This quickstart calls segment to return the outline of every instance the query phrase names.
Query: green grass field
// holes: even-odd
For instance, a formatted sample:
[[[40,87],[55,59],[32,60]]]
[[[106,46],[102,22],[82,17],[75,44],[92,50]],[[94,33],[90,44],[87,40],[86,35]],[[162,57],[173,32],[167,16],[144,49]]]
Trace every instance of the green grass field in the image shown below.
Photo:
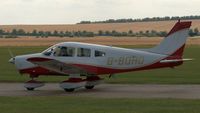
[[[14,97],[0,97],[0,111],[3,113],[200,113],[200,100],[184,99],[148,99],[120,98],[111,98],[113,99],[105,98],[82,97],[74,96],[72,92],[72,95],[68,96],[36,96]],[[106,82],[111,83],[118,83],[125,84],[129,83],[138,84],[143,84],[147,83],[154,84],[200,84],[200,71],[198,66],[200,65],[200,51],[199,53],[200,46],[187,46],[185,53],[185,58],[193,58],[196,60],[189,62],[187,62],[183,65],[175,69],[159,69],[146,71],[126,73],[122,74],[118,74],[109,80],[106,76]],[[0,47],[0,82],[23,82],[29,80],[29,77],[25,76],[21,76],[16,70],[14,65],[7,63],[10,57],[8,51],[6,47]],[[11,47],[11,49],[15,55],[27,54],[32,53],[39,52],[45,49],[47,47]],[[67,77],[41,77],[38,79],[50,82],[58,82],[63,81]],[[123,46],[133,48],[137,46],[135,46]]]
[[[188,62],[187,62],[183,65],[174,69],[167,68],[165,69],[148,70],[146,71],[132,72],[120,74],[116,74],[113,78],[109,79],[106,75],[106,82],[113,83],[121,83],[128,84],[126,83],[143,84],[147,83],[154,84],[199,84],[200,82],[200,72],[199,68],[200,64],[200,46],[187,46],[184,55],[185,58],[193,58],[196,60]],[[27,76],[21,76],[16,70],[14,66],[14,65],[8,63],[9,58],[10,58],[7,47],[1,47],[0,50],[0,81],[3,82],[23,82],[29,79],[29,77]],[[48,47],[10,47],[11,51],[12,50],[15,55],[27,54],[31,53],[40,52]],[[38,78],[43,81],[52,82],[59,82],[67,78],[65,77],[56,77],[47,76],[43,77]],[[125,46],[123,47],[134,48],[138,48],[138,46]],[[139,48],[143,48],[140,45]]]
[[[55,97],[0,97],[0,109],[2,113],[199,113],[200,111],[200,100],[190,100],[168,99],[108,99],[100,98],[78,97],[72,96],[68,97],[57,96]]]

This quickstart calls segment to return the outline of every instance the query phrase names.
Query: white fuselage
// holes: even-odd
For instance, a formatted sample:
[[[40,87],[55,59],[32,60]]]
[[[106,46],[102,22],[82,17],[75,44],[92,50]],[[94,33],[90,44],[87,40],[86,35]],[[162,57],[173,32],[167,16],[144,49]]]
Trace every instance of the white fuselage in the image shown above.
[[[167,57],[167,55],[158,54],[145,51],[130,49],[107,46],[92,44],[81,43],[73,42],[64,42],[66,43],[61,43],[49,48],[49,49],[59,47],[71,47],[75,48],[75,51],[73,56],[55,56],[53,53],[56,50],[52,50],[52,52],[50,55],[45,55],[42,53],[18,56],[15,57],[15,63],[18,70],[21,70],[33,68],[34,68],[38,66],[26,60],[29,58],[34,57],[50,58],[67,64],[76,64],[80,65],[97,67],[109,69],[122,70],[132,70],[144,67],[150,65],[151,65]],[[89,49],[91,50],[90,55],[89,57],[80,57],[76,54],[78,54],[78,48],[84,48]],[[100,51],[105,53],[104,55],[96,56],[95,55],[95,51]],[[109,72],[107,73],[101,73],[104,74],[108,74]]]

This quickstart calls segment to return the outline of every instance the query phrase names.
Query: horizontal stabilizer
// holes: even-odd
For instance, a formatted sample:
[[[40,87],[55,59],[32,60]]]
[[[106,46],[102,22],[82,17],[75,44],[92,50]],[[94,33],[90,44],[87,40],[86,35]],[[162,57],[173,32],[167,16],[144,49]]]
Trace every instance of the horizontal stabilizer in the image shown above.
[[[172,63],[179,62],[190,61],[194,59],[173,59],[171,60],[161,60],[160,63]]]

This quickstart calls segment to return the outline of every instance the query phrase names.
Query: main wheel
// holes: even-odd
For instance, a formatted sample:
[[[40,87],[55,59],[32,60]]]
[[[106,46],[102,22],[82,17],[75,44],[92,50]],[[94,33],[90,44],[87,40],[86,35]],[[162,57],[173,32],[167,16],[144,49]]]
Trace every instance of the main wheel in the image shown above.
[[[95,87],[93,86],[85,86],[86,89],[93,89]]]
[[[72,92],[76,89],[73,88],[71,88],[69,89],[65,88],[64,90],[67,92]]]
[[[33,91],[35,89],[33,88],[25,88],[29,91]]]

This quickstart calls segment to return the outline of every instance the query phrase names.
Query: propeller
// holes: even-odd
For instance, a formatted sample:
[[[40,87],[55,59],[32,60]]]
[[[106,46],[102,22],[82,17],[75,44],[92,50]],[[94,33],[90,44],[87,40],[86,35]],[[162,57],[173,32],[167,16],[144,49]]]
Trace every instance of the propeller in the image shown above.
[[[8,52],[9,52],[11,58],[10,58],[8,62],[14,64],[15,64],[15,58],[11,50],[8,48]]]

